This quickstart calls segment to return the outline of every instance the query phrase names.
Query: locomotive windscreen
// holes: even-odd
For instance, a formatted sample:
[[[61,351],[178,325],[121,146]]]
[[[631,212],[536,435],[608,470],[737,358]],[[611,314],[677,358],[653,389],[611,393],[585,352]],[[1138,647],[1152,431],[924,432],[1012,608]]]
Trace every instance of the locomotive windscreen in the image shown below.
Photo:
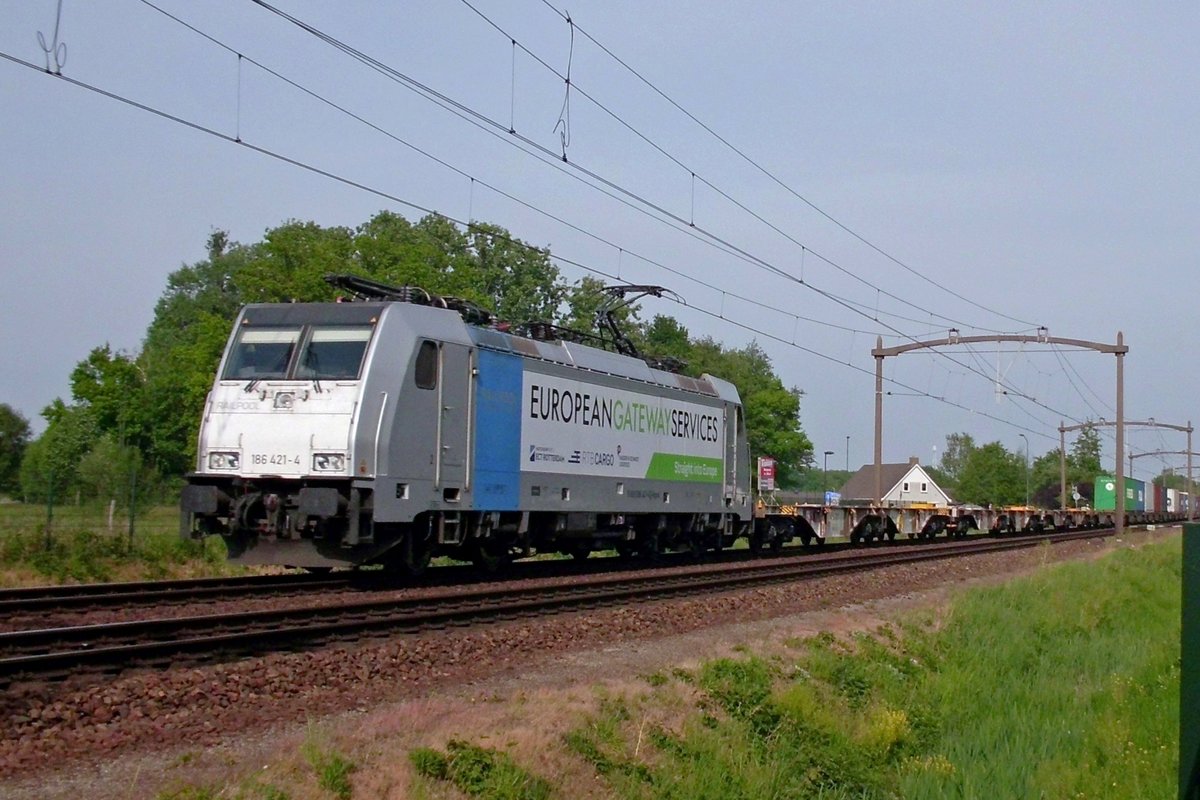
[[[259,328],[241,330],[226,367],[223,378],[227,380],[256,379],[285,379],[290,362],[301,332],[300,328]]]
[[[300,379],[339,380],[358,379],[366,349],[373,330],[367,326],[346,327],[313,328],[300,356],[295,377]]]
[[[373,328],[369,325],[353,326],[332,326],[310,325],[302,327],[266,327],[246,328],[240,331],[231,353],[223,376],[224,380],[353,380],[358,378]],[[299,345],[299,356],[295,357]]]

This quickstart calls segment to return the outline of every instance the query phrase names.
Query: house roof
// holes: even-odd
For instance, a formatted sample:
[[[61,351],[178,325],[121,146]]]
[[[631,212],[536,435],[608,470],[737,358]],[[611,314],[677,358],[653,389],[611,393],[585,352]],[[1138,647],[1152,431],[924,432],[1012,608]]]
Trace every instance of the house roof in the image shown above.
[[[868,464],[862,466],[843,486],[840,491],[842,501],[853,500],[874,500],[875,491],[874,464]],[[881,493],[886,494],[910,470],[912,465],[908,463],[882,464]]]
[[[865,464],[843,485],[840,491],[842,503],[857,500],[859,501],[874,502],[875,487],[874,464]],[[881,464],[881,493],[885,496],[914,468],[919,469],[929,482],[945,494],[944,490],[932,479],[920,464],[911,461],[905,463]]]

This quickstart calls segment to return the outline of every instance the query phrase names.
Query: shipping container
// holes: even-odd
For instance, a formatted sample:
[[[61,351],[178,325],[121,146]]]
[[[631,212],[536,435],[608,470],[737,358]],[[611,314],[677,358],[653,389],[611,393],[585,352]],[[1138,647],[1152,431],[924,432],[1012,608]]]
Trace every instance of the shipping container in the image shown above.
[[[1145,482],[1137,479],[1127,477],[1125,481],[1125,492],[1126,496],[1125,511],[1146,511],[1146,486]]]
[[[1166,501],[1166,490],[1164,486],[1157,484],[1152,484],[1152,490],[1147,499],[1153,498],[1153,507],[1146,510],[1160,514],[1168,512]]]
[[[1099,476],[1095,478],[1093,508],[1098,511],[1111,511],[1115,510],[1115,478],[1112,476]]]
[[[1116,479],[1112,476],[1100,476],[1095,479],[1094,494],[1094,509],[1098,511],[1114,511],[1116,507]],[[1131,478],[1125,477],[1125,511],[1145,511],[1145,499],[1146,489],[1145,482]]]

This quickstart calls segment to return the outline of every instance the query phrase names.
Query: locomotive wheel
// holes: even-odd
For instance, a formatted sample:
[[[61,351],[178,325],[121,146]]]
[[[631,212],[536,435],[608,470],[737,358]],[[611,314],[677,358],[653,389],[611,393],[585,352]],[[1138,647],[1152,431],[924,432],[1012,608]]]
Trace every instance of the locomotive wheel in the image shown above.
[[[577,546],[570,548],[569,553],[574,560],[579,561],[584,561],[589,557],[592,551],[590,546],[583,545],[585,546]]]
[[[401,567],[404,573],[411,577],[417,577],[425,573],[429,566],[432,558],[432,549],[428,541],[418,541],[411,536],[407,537],[403,546],[404,553],[401,562]]]
[[[472,561],[479,570],[487,574],[492,574],[497,572],[501,569],[511,560],[508,553],[507,548],[494,541],[479,539],[473,549]]]
[[[781,551],[784,545],[783,536],[776,532],[776,534],[769,543],[769,547],[771,554],[778,555]]]
[[[649,561],[654,562],[661,559],[662,552],[660,534],[656,529],[642,534],[641,541],[638,552],[641,557]]]

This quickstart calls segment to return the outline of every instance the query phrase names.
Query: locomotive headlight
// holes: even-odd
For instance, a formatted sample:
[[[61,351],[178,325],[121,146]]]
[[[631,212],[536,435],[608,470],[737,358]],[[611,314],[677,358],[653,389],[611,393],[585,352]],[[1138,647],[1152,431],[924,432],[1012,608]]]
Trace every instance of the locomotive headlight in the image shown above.
[[[318,453],[313,455],[313,470],[317,472],[344,472],[346,465],[346,458],[344,454],[338,453]]]
[[[220,451],[210,451],[208,455],[208,465],[210,469],[219,470],[234,470],[238,468],[240,459],[238,452]]]

